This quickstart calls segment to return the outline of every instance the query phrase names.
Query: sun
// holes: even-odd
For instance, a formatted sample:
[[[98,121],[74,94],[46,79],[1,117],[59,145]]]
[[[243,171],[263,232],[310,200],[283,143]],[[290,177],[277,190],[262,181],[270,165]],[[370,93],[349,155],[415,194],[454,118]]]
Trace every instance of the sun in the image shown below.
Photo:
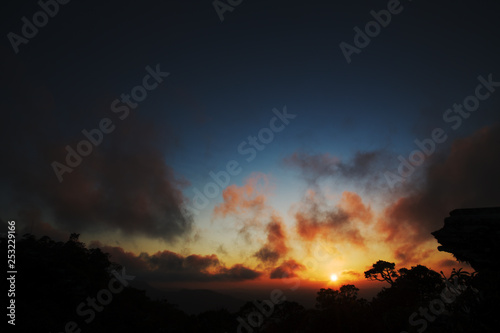
[[[334,282],[338,280],[338,276],[336,274],[332,274],[330,277],[330,280]]]

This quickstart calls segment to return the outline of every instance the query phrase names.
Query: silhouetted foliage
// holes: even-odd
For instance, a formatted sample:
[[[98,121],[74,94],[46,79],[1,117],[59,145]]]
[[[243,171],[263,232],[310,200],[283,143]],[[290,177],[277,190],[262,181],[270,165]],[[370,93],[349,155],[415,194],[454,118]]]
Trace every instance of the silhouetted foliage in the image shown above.
[[[56,242],[45,236],[37,240],[33,235],[27,234],[16,242],[16,260],[18,271],[23,273],[17,275],[16,286],[16,329],[21,332],[45,331],[50,332],[64,332],[68,322],[74,321],[83,332],[109,332],[113,331],[128,332],[185,332],[188,317],[183,312],[164,302],[152,301],[142,291],[128,287],[113,296],[113,300],[100,311],[94,311],[94,318],[87,323],[85,320],[90,319],[90,315],[80,316],[76,312],[79,305],[87,302],[89,298],[95,297],[100,290],[108,289],[109,282],[113,277],[111,270],[120,270],[120,265],[110,262],[109,255],[98,249],[88,249],[78,240],[79,234],[72,234],[67,242]],[[6,239],[2,238],[1,242],[5,247]]]
[[[371,280],[375,280],[384,282],[388,282],[392,286],[394,282],[394,279],[398,277],[397,271],[396,273],[395,268],[395,264],[380,260],[373,264],[370,270],[364,272],[365,277]]]
[[[493,332],[498,325],[498,303],[499,297],[496,270],[485,269],[478,274],[454,269],[449,277],[421,265],[396,270],[395,263],[379,260],[364,274],[367,279],[388,282],[389,286],[384,288],[370,301],[358,297],[359,289],[353,284],[342,285],[338,290],[321,288],[317,293],[315,309],[306,309],[298,303],[285,300],[273,305],[268,300],[247,302],[235,314],[223,309],[208,311],[194,315],[188,315],[165,300],[152,300],[146,296],[145,292],[128,286],[113,295],[113,299],[101,311],[95,311],[92,320],[84,321],[92,316],[87,312],[84,317],[77,313],[78,306],[108,287],[114,271],[120,271],[122,267],[110,261],[109,255],[97,248],[89,249],[79,240],[79,234],[71,234],[67,242],[56,242],[45,236],[38,239],[28,234],[16,242],[16,258],[18,269],[22,274],[17,275],[17,329],[21,332],[64,332],[67,323],[73,321],[82,332],[204,332],[254,332],[277,333],[302,332],[306,333],[337,332],[341,333],[360,332],[475,332]],[[5,247],[7,241],[3,237],[0,241]]]

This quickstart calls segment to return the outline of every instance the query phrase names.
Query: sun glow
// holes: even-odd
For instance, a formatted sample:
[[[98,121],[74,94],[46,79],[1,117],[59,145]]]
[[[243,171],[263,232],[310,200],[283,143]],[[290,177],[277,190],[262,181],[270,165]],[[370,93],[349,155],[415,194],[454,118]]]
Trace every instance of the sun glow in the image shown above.
[[[336,274],[332,274],[330,277],[330,280],[334,282],[338,280],[338,276]]]

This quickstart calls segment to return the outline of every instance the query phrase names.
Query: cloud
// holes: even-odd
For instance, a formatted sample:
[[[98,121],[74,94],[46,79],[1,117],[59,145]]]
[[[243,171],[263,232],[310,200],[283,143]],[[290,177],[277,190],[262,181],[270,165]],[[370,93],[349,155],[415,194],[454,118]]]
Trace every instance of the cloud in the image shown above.
[[[272,215],[271,220],[268,224],[266,228],[267,234],[267,241],[265,245],[253,255],[264,263],[269,264],[275,264],[280,258],[288,253],[287,240],[287,236],[285,233],[285,227],[280,217],[276,215]]]
[[[255,253],[254,256],[264,263],[275,264],[280,258],[280,254],[276,251],[273,250],[266,246],[264,246]]]
[[[345,271],[341,273],[340,277],[343,278],[348,278],[357,279],[355,280],[362,278],[362,274],[358,272],[354,271],[350,270],[352,271]]]
[[[296,272],[305,270],[306,267],[292,259],[283,262],[282,264],[271,271],[270,276],[271,279],[279,279],[295,277],[297,276]]]
[[[228,253],[224,246],[221,244],[217,247],[216,251],[221,254],[224,255],[228,255]]]
[[[222,193],[223,199],[222,203],[214,207],[214,211],[213,213],[215,217],[225,217],[228,215],[239,215],[251,212],[258,212],[265,207],[266,199],[266,192],[269,182],[267,176],[261,173],[255,173],[248,178],[243,186],[231,185],[226,188]]]
[[[334,178],[338,180],[347,180],[358,183],[366,187],[372,187],[374,183],[378,183],[381,179],[378,171],[383,170],[387,159],[387,153],[381,150],[366,152],[357,151],[351,160],[343,161],[339,158],[328,153],[320,154],[310,154],[302,152],[296,152],[289,156],[283,159],[285,165],[299,170],[302,177],[306,180],[308,184],[316,186],[319,180],[327,178]]]
[[[446,259],[445,259],[439,262],[439,266],[444,267],[455,267],[461,264],[456,260]]]
[[[258,278],[262,274],[259,272],[251,269],[240,264],[236,264],[228,269],[224,268],[222,273],[218,274],[216,277],[222,280],[238,281],[247,280],[252,280]]]
[[[38,207],[34,206],[25,206],[18,211],[18,215],[19,219],[26,222],[22,225],[17,227],[18,234],[23,235],[28,233],[39,236],[47,236],[56,241],[67,241],[71,233],[70,231],[65,231],[55,228],[50,224],[44,221],[42,217],[42,211]]]
[[[370,223],[372,216],[371,208],[363,203],[361,199],[357,193],[347,191],[343,192],[340,202],[334,207],[329,206],[326,200],[320,193],[310,190],[303,200],[298,206],[298,210],[295,214],[296,225],[299,236],[305,240],[312,241],[318,236],[329,237],[336,243],[345,242],[355,244],[359,246],[364,246],[364,239],[361,234],[357,225],[358,221],[364,224]]]
[[[500,168],[500,155],[497,150],[500,145],[500,124],[482,128],[468,137],[455,140],[452,145],[449,154],[442,156],[436,156],[429,160],[430,164],[423,174],[425,179],[406,185],[406,195],[397,199],[386,208],[376,227],[380,233],[385,236],[385,241],[399,244],[394,253],[397,259],[403,262],[416,262],[427,257],[428,253],[422,253],[418,251],[418,244],[434,240],[430,233],[441,228],[444,220],[452,210],[460,208],[498,206],[500,199],[500,179],[497,175]]]
[[[271,189],[268,177],[262,173],[252,173],[246,180],[243,186],[231,185],[224,189],[222,194],[223,198],[223,202],[214,207],[213,212],[212,221],[217,218],[224,218],[229,216],[234,218],[237,222],[238,233],[249,245],[255,236],[254,232],[263,228],[263,220],[273,213],[273,208],[267,205],[267,200],[268,194]]]
[[[372,221],[373,217],[373,213],[370,206],[366,206],[363,202],[361,197],[357,193],[346,191],[344,191],[338,206],[342,208],[348,215],[352,219],[356,219],[365,223]]]
[[[412,243],[403,243],[402,245],[398,245],[394,251],[394,256],[397,261],[398,265],[403,265],[416,264],[424,261],[429,258],[433,254],[437,251],[434,249],[426,249],[416,245]]]
[[[149,271],[149,264],[143,260],[143,255],[137,256],[134,253],[126,251],[120,246],[112,246],[104,245],[98,241],[93,241],[88,244],[87,248],[97,248],[101,249],[105,253],[110,254],[110,261],[117,263],[127,268],[125,269],[132,274],[143,274]]]
[[[160,238],[170,242],[178,236],[187,235],[192,229],[192,220],[183,209],[184,198],[176,180],[172,169],[165,165],[163,158],[158,152],[145,149],[140,153],[118,149],[101,154],[96,154],[95,159],[89,162],[89,166],[83,166],[62,183],[54,186],[53,192],[48,193],[48,202],[57,220],[59,226],[63,226],[77,230],[94,230],[98,231],[119,230],[125,234],[132,235],[140,234],[153,238]]]
[[[309,183],[316,183],[320,178],[334,175],[338,170],[341,163],[338,158],[327,153],[311,155],[300,152],[295,152],[290,156],[285,158],[284,161],[285,165],[292,167],[298,168],[301,172],[302,177]]]
[[[98,102],[60,101],[57,105],[49,88],[24,74],[22,68],[7,71],[1,82],[10,97],[1,101],[0,108],[11,113],[0,125],[0,139],[4,142],[11,142],[3,152],[4,159],[12,163],[0,163],[0,196],[2,203],[0,210],[10,218],[17,218],[22,225],[29,226],[30,221],[22,217],[18,212],[35,207],[39,209],[43,220],[64,231],[78,232],[93,231],[119,231],[128,236],[139,235],[171,241],[190,233],[192,229],[192,219],[184,209],[185,200],[181,191],[186,182],[176,177],[173,171],[165,162],[165,154],[172,150],[168,128],[159,128],[150,121],[143,120],[134,112],[126,119],[122,121],[109,109],[115,95]],[[117,128],[112,133],[103,135],[101,144],[93,146],[92,153],[70,172],[63,175],[63,183],[59,182],[51,166],[53,160],[66,164],[66,144],[75,149],[79,142],[86,139],[82,133],[82,129],[91,130],[99,126],[99,120],[109,117]],[[37,228],[47,228],[40,224]]]
[[[142,253],[138,255],[125,251],[120,247],[104,246],[98,242],[92,242],[88,247],[99,247],[104,252],[111,254],[111,260],[125,266],[131,274],[136,274],[149,281],[156,282],[188,282],[237,281],[252,280],[256,279],[263,274],[238,263],[228,268],[215,254],[207,255],[201,255],[193,254],[186,256],[167,250],[157,252],[151,255],[146,253]]]
[[[424,180],[420,183],[408,184],[407,195],[398,199],[386,208],[384,215],[379,224],[379,230],[385,233],[387,240],[406,240],[416,242],[432,239],[430,233],[442,227],[444,219],[451,210],[459,208],[497,206],[500,201],[500,179],[497,175],[500,168],[500,155],[497,150],[500,145],[500,123],[493,126],[483,128],[466,138],[458,139],[453,142],[450,153],[442,158],[431,159],[432,163],[426,170]]]
[[[381,165],[383,159],[386,155],[386,153],[382,151],[376,151],[364,152],[358,151],[350,161],[343,163],[339,164],[339,169],[341,173],[345,178],[352,179],[360,179],[366,177],[374,177],[375,175],[374,170]]]

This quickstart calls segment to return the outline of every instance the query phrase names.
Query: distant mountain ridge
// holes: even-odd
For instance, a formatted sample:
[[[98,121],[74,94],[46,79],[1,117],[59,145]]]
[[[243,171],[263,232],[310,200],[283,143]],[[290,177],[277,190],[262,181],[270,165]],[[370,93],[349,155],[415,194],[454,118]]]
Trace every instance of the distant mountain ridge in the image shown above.
[[[207,311],[212,310],[226,309],[230,312],[237,312],[245,302],[244,300],[207,289],[183,289],[176,291],[165,291],[153,287],[144,281],[132,281],[131,286],[140,290],[144,290],[147,296],[154,300],[165,299],[171,304],[177,305],[179,309],[189,314],[196,314]]]

